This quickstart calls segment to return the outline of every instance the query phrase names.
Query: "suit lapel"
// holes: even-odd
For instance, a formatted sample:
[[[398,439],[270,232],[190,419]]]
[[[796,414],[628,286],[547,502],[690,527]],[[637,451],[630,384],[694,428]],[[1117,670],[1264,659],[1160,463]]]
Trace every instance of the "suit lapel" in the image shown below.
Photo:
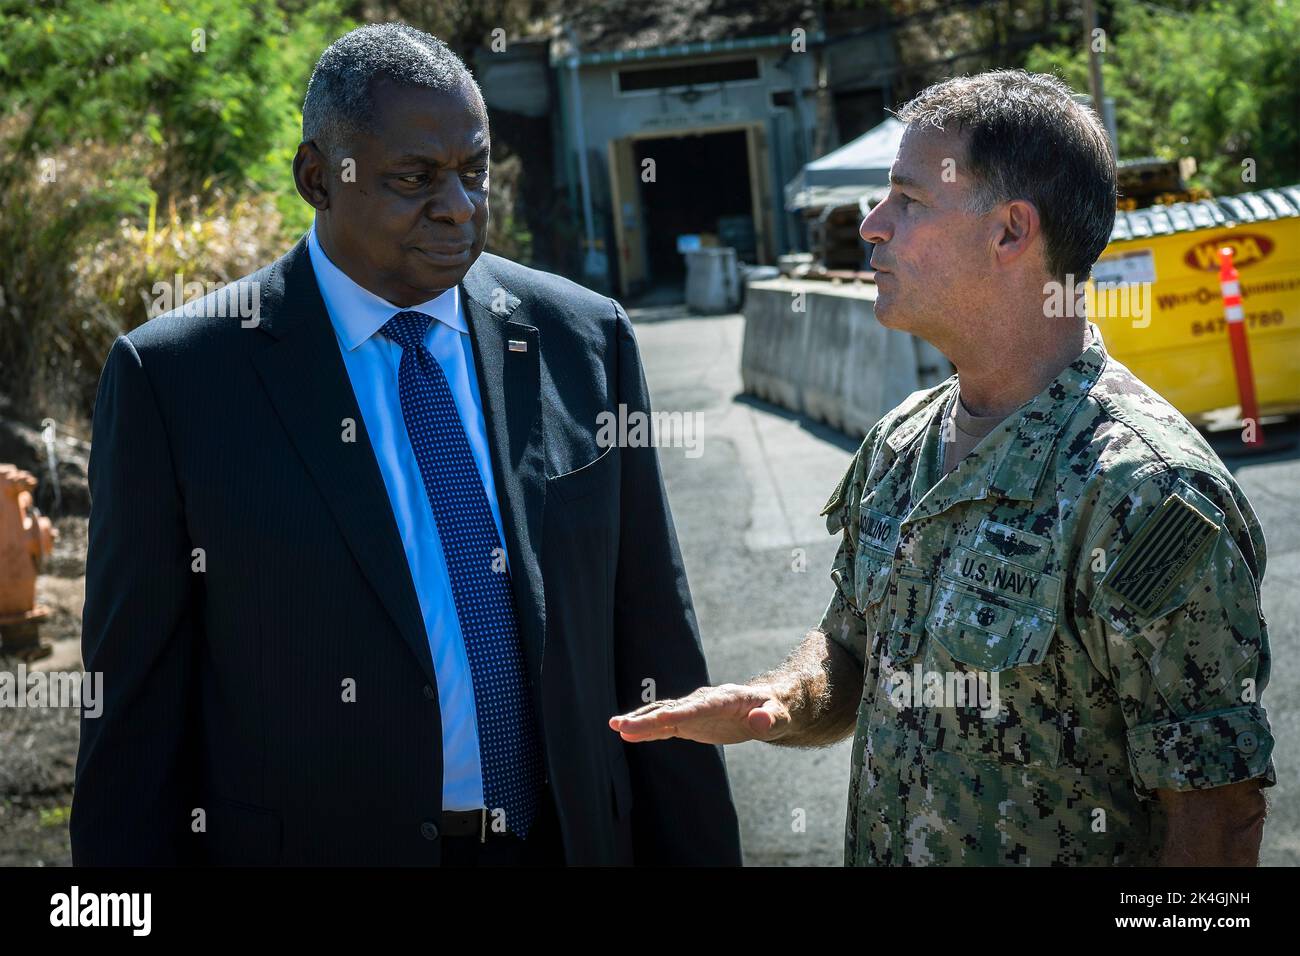
[[[387,491],[319,289],[304,238],[269,270],[261,295],[260,329],[277,341],[253,354],[252,361],[289,436],[321,492],[352,553],[435,688],[437,684],[422,615]],[[488,440],[511,575],[512,594],[537,708],[541,714],[540,684],[545,635],[545,604],[539,560],[545,487],[545,455],[540,404],[540,332],[517,315],[520,300],[505,289],[480,256],[460,284],[478,375]],[[346,420],[354,422],[355,441],[343,440]]]
[[[540,685],[545,638],[545,601],[540,564],[542,519],[545,491],[545,454],[543,424],[540,413],[540,331],[523,320],[520,299],[508,292],[481,256],[467,273],[461,284],[478,375],[486,428],[506,544],[517,620],[534,690],[537,713],[541,714]]]
[[[387,495],[387,491],[318,286],[304,239],[273,267],[261,295],[260,328],[279,341],[252,354],[252,361],[289,437],[317,485],[356,560],[418,660],[431,686],[438,686],[421,612],[398,528]],[[353,441],[346,440],[347,421],[353,422]]]

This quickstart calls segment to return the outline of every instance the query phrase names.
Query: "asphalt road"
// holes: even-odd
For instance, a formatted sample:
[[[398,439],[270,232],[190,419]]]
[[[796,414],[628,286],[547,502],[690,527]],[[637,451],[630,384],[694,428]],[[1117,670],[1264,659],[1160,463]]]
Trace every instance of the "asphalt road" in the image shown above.
[[[742,681],[777,664],[820,618],[833,588],[827,573],[837,545],[818,514],[856,449],[858,440],[741,394],[739,365],[743,317],[682,317],[680,308],[631,310],[656,411],[699,412],[699,447],[661,447],[660,454],[713,681]],[[1261,861],[1268,865],[1300,864],[1300,560],[1300,459],[1295,449],[1230,464],[1258,513],[1266,534],[1268,558],[1262,594],[1273,654],[1272,678],[1262,697],[1277,741],[1274,756],[1279,785],[1267,791],[1270,803]],[[748,865],[840,865],[849,770],[849,743],[823,749],[801,750],[751,743],[726,748]]]

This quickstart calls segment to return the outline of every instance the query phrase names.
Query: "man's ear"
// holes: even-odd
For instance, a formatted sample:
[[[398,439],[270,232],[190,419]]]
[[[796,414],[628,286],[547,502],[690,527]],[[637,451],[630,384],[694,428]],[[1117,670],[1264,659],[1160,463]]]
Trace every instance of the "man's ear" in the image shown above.
[[[318,210],[329,209],[329,200],[327,166],[326,158],[313,141],[302,141],[298,147],[293,164],[294,181],[298,192],[307,203]]]
[[[1041,235],[1041,223],[1038,211],[1032,202],[1024,200],[1011,200],[1003,206],[996,220],[995,242],[994,253],[1002,265],[1010,264],[1026,252]]]

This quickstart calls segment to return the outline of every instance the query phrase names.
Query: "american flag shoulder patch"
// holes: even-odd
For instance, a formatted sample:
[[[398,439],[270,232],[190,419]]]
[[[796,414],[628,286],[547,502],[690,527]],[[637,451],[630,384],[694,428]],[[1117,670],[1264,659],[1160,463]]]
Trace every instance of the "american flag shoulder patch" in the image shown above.
[[[1172,493],[1145,521],[1103,578],[1101,586],[1120,598],[1139,615],[1146,616],[1155,613],[1184,572],[1218,533],[1220,526],[1177,493]]]

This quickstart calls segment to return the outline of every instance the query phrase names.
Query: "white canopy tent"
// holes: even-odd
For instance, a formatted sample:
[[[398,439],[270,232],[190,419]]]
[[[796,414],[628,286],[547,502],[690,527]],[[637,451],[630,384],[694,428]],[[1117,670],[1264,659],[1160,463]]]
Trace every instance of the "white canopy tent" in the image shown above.
[[[785,207],[792,212],[810,208],[872,202],[884,197],[888,190],[888,173],[899,148],[905,124],[890,116],[884,122],[856,139],[809,163],[785,187]]]

